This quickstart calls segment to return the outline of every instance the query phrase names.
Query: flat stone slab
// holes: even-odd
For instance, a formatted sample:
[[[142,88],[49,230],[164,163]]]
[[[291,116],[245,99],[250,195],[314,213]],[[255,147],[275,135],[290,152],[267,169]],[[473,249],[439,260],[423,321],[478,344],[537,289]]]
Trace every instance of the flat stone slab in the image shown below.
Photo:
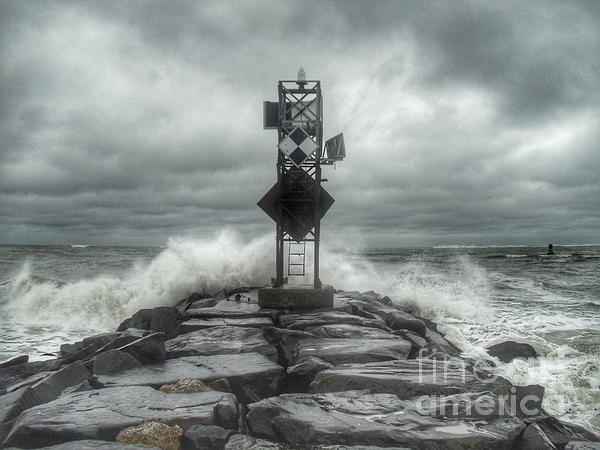
[[[259,353],[274,361],[277,361],[277,350],[265,340],[263,333],[260,329],[231,326],[218,326],[203,329],[182,335],[170,340],[166,341],[165,346],[168,359],[177,358],[185,356],[211,355],[245,353]]]
[[[367,363],[379,361],[385,361],[397,359],[406,360],[412,348],[412,344],[400,338],[396,337],[396,339],[333,339],[329,338],[305,340],[300,342],[296,348],[296,361],[309,356],[314,356],[331,363],[335,365],[355,363]]]
[[[418,403],[401,400],[390,394],[368,394],[364,391],[349,391],[335,394],[288,394],[266,399],[250,405],[247,420],[251,435],[294,445],[334,445],[376,446],[397,448],[404,446],[411,448],[438,450],[444,448],[477,449],[489,448],[500,449],[511,449],[515,439],[525,427],[522,420],[516,417],[503,417],[492,415],[486,418],[459,417],[447,419],[436,416],[419,414]]]
[[[252,436],[240,434],[235,434],[229,438],[228,442],[224,445],[224,450],[386,450],[384,449],[390,450],[389,447],[367,446],[362,445],[358,446],[349,445],[335,445],[319,446],[318,449],[314,446],[290,447],[290,445],[252,437]],[[410,450],[405,448],[395,447],[393,450]]]
[[[304,330],[317,336],[324,338],[347,339],[353,339],[357,338],[362,339],[397,339],[398,336],[378,328],[373,328],[369,327],[345,324],[333,324],[307,328]]]
[[[234,395],[215,391],[184,394],[166,394],[149,387],[133,386],[134,387],[111,388],[68,394],[53,401],[24,411],[17,420],[4,445],[26,448],[35,448],[58,444],[69,441],[86,439],[115,441],[116,436],[122,429],[150,421],[158,421],[169,424],[177,424],[185,429],[194,424],[215,424],[228,428],[237,428],[240,407]]]
[[[238,326],[250,328],[262,328],[272,326],[274,325],[270,317],[250,317],[248,318],[213,318],[205,319],[195,318],[189,319],[180,324],[177,333],[179,335],[199,330],[217,326]]]
[[[217,302],[217,304],[211,307],[190,307],[185,313],[185,318],[200,318],[204,319],[223,318],[250,318],[263,317],[272,318],[277,316],[279,312],[275,310],[261,309],[257,303],[252,303],[241,301],[222,299]]]
[[[157,388],[166,384],[172,384],[183,379],[197,379],[205,382],[209,382],[223,378],[227,379],[233,390],[240,400],[246,403],[274,395],[280,380],[284,372],[283,368],[261,354],[254,353],[184,357],[168,360],[163,364],[132,369],[116,374],[98,376],[99,381],[109,387],[136,386],[151,386]]]
[[[368,318],[344,312],[336,311],[324,311],[322,312],[316,312],[308,314],[293,314],[280,316],[281,327],[297,330],[304,330],[308,328],[316,327],[326,325],[335,325],[344,324],[382,329],[386,331],[390,331],[383,319],[379,318]]]
[[[397,395],[400,399],[406,399],[421,395],[447,395],[470,391],[475,392],[492,389],[486,384],[478,381],[472,372],[458,364],[448,361],[424,359],[411,360],[395,360],[363,364],[352,364],[342,365],[319,372],[315,377],[310,387],[312,392],[334,392],[352,390],[368,389],[375,393],[388,393]]]
[[[334,306],[334,289],[330,286],[325,286],[320,289],[301,287],[286,286],[282,288],[275,288],[269,287],[258,290],[258,305],[262,308],[287,309],[303,309],[330,308]]]
[[[44,447],[44,450],[145,450],[159,450],[158,447],[142,444],[126,444],[106,441],[94,440],[77,440],[46,447]],[[13,447],[6,449],[9,450],[21,450]]]

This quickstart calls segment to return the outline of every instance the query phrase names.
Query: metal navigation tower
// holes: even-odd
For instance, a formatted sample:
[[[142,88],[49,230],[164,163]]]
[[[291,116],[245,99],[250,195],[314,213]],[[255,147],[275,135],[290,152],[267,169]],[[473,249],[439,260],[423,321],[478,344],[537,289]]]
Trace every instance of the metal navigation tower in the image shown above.
[[[320,80],[306,80],[304,69],[300,68],[297,81],[278,81],[278,102],[265,101],[263,107],[264,129],[278,129],[277,182],[257,204],[276,222],[276,277],[272,285],[278,289],[288,282],[284,274],[285,243],[288,242],[288,276],[306,276],[306,242],[313,242],[313,279],[315,289],[320,289],[319,266],[320,220],[332,205],[334,200],[322,186],[321,167],[342,160],[345,156],[343,134],[338,135],[326,142],[323,149],[323,106]]]

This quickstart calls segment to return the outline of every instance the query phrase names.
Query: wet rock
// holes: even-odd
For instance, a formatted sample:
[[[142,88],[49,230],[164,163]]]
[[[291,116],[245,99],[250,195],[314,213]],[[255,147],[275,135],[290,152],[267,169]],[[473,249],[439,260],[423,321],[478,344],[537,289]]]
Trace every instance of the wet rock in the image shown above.
[[[395,335],[379,328],[372,328],[368,327],[344,324],[334,324],[315,327],[308,327],[305,331],[309,332],[316,336],[324,338],[347,339],[354,339],[358,338],[363,339],[398,339]]]
[[[0,396],[0,424],[4,424],[9,422],[17,417],[25,410],[41,403],[41,401],[30,387],[26,387],[22,389]]]
[[[230,437],[235,434],[235,431],[226,429],[212,425],[196,425],[191,427],[184,433],[182,449],[185,450],[200,450],[223,449]]]
[[[309,289],[288,285],[283,288],[269,287],[262,288],[258,292],[258,305],[262,308],[270,308],[284,310],[303,310],[319,308],[329,308],[333,306],[334,293],[332,286],[324,286],[320,289]]]
[[[4,361],[0,364],[0,369],[3,368],[9,367],[26,363],[30,360],[28,355],[22,355],[20,356],[14,357]]]
[[[397,336],[395,339],[321,339],[305,340],[298,344],[296,352],[296,359],[299,360],[307,356],[315,356],[334,365],[357,363],[365,363],[390,360],[395,359],[407,359],[411,349],[411,344]]]
[[[166,384],[173,384],[182,379],[197,379],[207,383],[222,378],[227,379],[238,398],[245,403],[274,395],[280,380],[283,376],[284,369],[262,355],[255,353],[244,353],[242,354],[219,355],[188,357],[168,360],[163,365],[149,366],[133,369],[117,374],[99,376],[99,381],[108,387],[127,386],[152,386],[157,388]]]
[[[318,447],[313,445],[291,446],[290,444],[280,443],[241,434],[236,434],[230,437],[224,448],[226,450],[382,450],[386,449],[390,450],[390,447],[383,447],[366,445],[319,445]],[[394,446],[392,450],[409,450],[407,448]]]
[[[392,333],[396,336],[399,336],[411,343],[412,347],[410,352],[409,359],[413,359],[419,357],[419,355],[423,356],[423,352],[421,349],[427,348],[428,342],[424,338],[413,332],[409,330],[397,330]]]
[[[395,360],[365,364],[348,364],[319,372],[310,386],[311,392],[334,392],[352,390],[368,389],[375,393],[388,393],[395,394],[402,399],[406,399],[421,395],[448,395],[470,391],[490,390],[487,386],[482,386],[472,373],[460,365],[456,365],[451,362],[423,359],[421,360]]]
[[[599,436],[587,430],[580,426],[563,422],[556,418],[551,416],[545,416],[538,419],[534,422],[548,439],[558,448],[564,448],[567,443],[571,441],[582,441],[599,442],[600,438]]]
[[[134,386],[119,388],[109,388],[86,392],[75,393],[63,396],[49,403],[37,406],[23,412],[16,422],[4,445],[27,448],[34,448],[53,445],[74,440],[89,439],[114,441],[118,433],[125,428],[151,421],[158,421],[168,424],[177,424],[185,430],[194,424],[214,424],[228,428],[237,428],[239,406],[234,395],[214,391],[189,394],[174,395],[162,393],[149,387]]]
[[[296,365],[289,367],[287,371],[288,375],[304,377],[308,377],[312,380],[317,373],[323,370],[330,369],[334,367],[334,365],[330,363],[325,361],[320,358],[312,356],[306,356],[301,358]]]
[[[183,316],[179,310],[173,307],[157,307],[152,310],[152,314],[150,328],[152,330],[162,332],[169,337],[173,337],[177,328],[179,323],[183,320]]]
[[[59,358],[51,360],[28,362],[19,364],[11,365],[7,367],[0,368],[0,388],[4,388],[9,392],[11,391],[10,386],[14,385],[18,383],[42,372],[53,371],[58,369],[64,365],[64,360]]]
[[[84,338],[81,342],[82,342],[84,348],[93,345],[101,347],[111,342],[115,339],[120,336],[120,332],[108,332],[106,333],[102,333],[88,337]]]
[[[423,353],[427,353],[428,355],[443,354],[441,355],[459,356],[461,352],[456,346],[447,340],[438,332],[431,329],[432,328],[427,328],[425,337],[428,343],[426,347],[427,347],[428,351]]]
[[[94,440],[79,440],[46,447],[44,447],[44,450],[145,450],[158,450],[158,447],[140,444],[125,444],[106,441]],[[6,450],[20,450],[12,447]]]
[[[377,316],[383,319],[388,327],[393,330],[409,330],[414,332],[420,336],[425,337],[427,328],[424,322],[407,313],[392,307],[389,307],[377,302],[372,302],[365,306],[364,310]]]
[[[251,328],[257,328],[261,329],[266,327],[273,326],[273,322],[271,318],[267,317],[252,317],[248,318],[223,318],[201,319],[196,318],[194,319],[189,319],[181,323],[175,334],[180,335],[203,329],[219,326],[237,326]]]
[[[222,318],[252,318],[261,317],[274,318],[278,316],[279,312],[275,310],[261,309],[258,304],[225,299],[221,299],[213,307],[197,307],[193,305],[185,312],[185,318],[201,318],[205,319]]]
[[[184,356],[211,355],[219,354],[248,353],[254,352],[262,354],[268,358],[275,361],[277,360],[277,350],[265,340],[263,333],[260,329],[230,326],[217,326],[203,329],[182,335],[173,339],[168,340],[165,345],[168,359],[176,358]]]
[[[61,355],[69,357],[72,356],[76,355],[83,351],[84,347],[83,342],[79,341],[80,342],[62,344],[59,351]]]
[[[575,441],[569,441],[565,446],[565,450],[600,450],[600,443],[598,442]]]
[[[163,450],[180,450],[181,446],[181,439],[183,435],[183,430],[177,425],[170,426],[166,424],[158,422],[147,422],[142,424],[127,428],[120,431],[116,437],[116,442],[128,444],[143,444],[155,446]]]
[[[196,292],[194,292],[187,298],[181,300],[173,306],[176,308],[183,314],[193,303],[197,307],[208,307],[216,305],[217,300],[210,295]]]
[[[48,402],[55,399],[60,396],[75,390],[82,390],[89,386],[88,378],[89,374],[81,363],[75,363],[56,372],[48,374],[42,379],[0,397],[0,436],[1,434],[4,438],[12,427],[10,423],[24,411],[35,406]]]
[[[90,374],[81,362],[76,362],[50,374],[49,376],[32,385],[31,389],[40,403],[48,402],[55,399],[61,395],[64,390],[70,387],[78,385],[89,380]]]
[[[335,325],[344,324],[382,329],[389,332],[389,329],[381,318],[371,319],[343,312],[330,311],[316,313],[304,314],[284,315],[280,317],[280,322],[282,327],[297,330],[305,330],[309,328],[327,325]]]
[[[166,358],[165,343],[165,337],[164,333],[156,332],[143,337],[123,346],[118,348],[118,350],[129,354],[143,364],[154,364],[164,362]]]
[[[214,390],[218,391],[223,392],[233,393],[233,390],[230,384],[226,378],[221,378],[207,383],[207,387]]]
[[[153,333],[149,330],[145,330],[134,328],[128,328],[119,333],[118,337],[107,346],[106,346],[101,350],[117,349],[121,347]]]
[[[107,347],[121,334],[117,332],[111,332],[109,333],[103,333],[85,338],[82,341],[71,344],[63,344],[60,348],[60,352],[63,358],[67,362],[73,362],[87,359]]]
[[[295,445],[342,445],[394,447],[406,447],[424,449],[456,448],[467,449],[500,448],[508,449],[524,428],[522,420],[515,417],[461,418],[445,419],[434,416],[421,415],[415,402],[399,400],[394,394],[368,394],[364,391],[349,391],[335,394],[286,394],[249,405],[247,419],[251,435]]]
[[[529,385],[525,386],[517,386],[511,387],[510,392],[514,397],[516,404],[516,415],[522,418],[535,418],[540,416],[543,412],[543,408],[542,408],[545,391],[544,387],[540,385]]]
[[[142,366],[142,364],[135,358],[128,353],[118,350],[109,350],[98,355],[94,360],[93,371],[95,375],[103,375],[122,371]]]
[[[225,450],[296,450],[288,445],[274,442],[263,439],[256,438],[246,435],[240,434],[232,435],[224,447]]]
[[[202,381],[195,379],[186,379],[184,380],[180,380],[174,384],[170,384],[161,386],[159,390],[164,393],[168,393],[179,394],[184,393],[203,392],[213,390],[206,386]]]
[[[135,313],[134,313],[128,326],[128,327],[146,330],[150,330],[152,321],[153,311],[152,309],[141,309]]]
[[[126,329],[131,327],[131,322],[132,322],[131,318],[127,318],[121,322],[115,331],[120,332],[126,330]]]
[[[530,345],[526,343],[521,343],[513,341],[508,341],[493,345],[487,348],[487,351],[491,356],[496,357],[501,361],[507,363],[517,358],[536,358],[538,355],[534,348]]]
[[[334,365],[314,356],[303,357],[296,365],[288,367],[285,382],[282,386],[281,391],[284,392],[307,392],[312,381],[317,373],[323,370],[334,367]]]
[[[556,450],[557,447],[554,445],[537,424],[534,423],[527,426],[516,442],[516,446],[521,450]]]
[[[283,329],[283,328],[270,327],[263,330],[264,335],[268,342],[275,346],[278,352],[279,362],[286,367],[295,363],[296,359],[296,350],[299,343],[305,340],[317,338],[311,333],[303,331]]]

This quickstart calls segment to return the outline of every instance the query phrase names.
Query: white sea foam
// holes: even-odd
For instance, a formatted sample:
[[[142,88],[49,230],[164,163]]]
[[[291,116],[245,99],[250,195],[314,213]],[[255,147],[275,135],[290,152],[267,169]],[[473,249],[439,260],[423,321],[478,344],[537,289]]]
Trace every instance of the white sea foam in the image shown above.
[[[269,279],[271,259],[268,251],[271,247],[266,237],[245,243],[240,237],[225,231],[214,238],[205,240],[171,239],[165,249],[148,264],[138,263],[121,276],[102,276],[66,284],[34,276],[35,265],[26,264],[15,279],[8,285],[9,289],[3,298],[2,312],[21,324],[42,326],[51,325],[68,329],[89,327],[93,329],[113,329],[121,320],[142,308],[171,304],[195,291],[214,293],[223,288],[244,285],[262,285]]]

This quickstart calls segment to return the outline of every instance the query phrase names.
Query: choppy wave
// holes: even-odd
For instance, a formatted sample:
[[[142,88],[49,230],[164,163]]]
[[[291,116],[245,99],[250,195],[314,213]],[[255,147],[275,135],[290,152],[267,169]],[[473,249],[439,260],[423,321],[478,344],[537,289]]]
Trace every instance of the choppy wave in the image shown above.
[[[35,275],[35,262],[25,265],[17,276],[6,286],[1,305],[2,313],[21,324],[43,326],[52,325],[66,329],[79,328],[83,325],[96,329],[114,328],[124,318],[142,308],[171,304],[195,291],[214,293],[220,289],[237,286],[263,284],[269,279],[271,261],[267,249],[271,248],[268,241],[261,239],[245,242],[238,236],[228,233],[223,233],[213,239],[200,240],[182,239],[172,239],[161,253],[148,264],[134,264],[132,268],[121,276],[104,276],[67,283],[46,279]]]

